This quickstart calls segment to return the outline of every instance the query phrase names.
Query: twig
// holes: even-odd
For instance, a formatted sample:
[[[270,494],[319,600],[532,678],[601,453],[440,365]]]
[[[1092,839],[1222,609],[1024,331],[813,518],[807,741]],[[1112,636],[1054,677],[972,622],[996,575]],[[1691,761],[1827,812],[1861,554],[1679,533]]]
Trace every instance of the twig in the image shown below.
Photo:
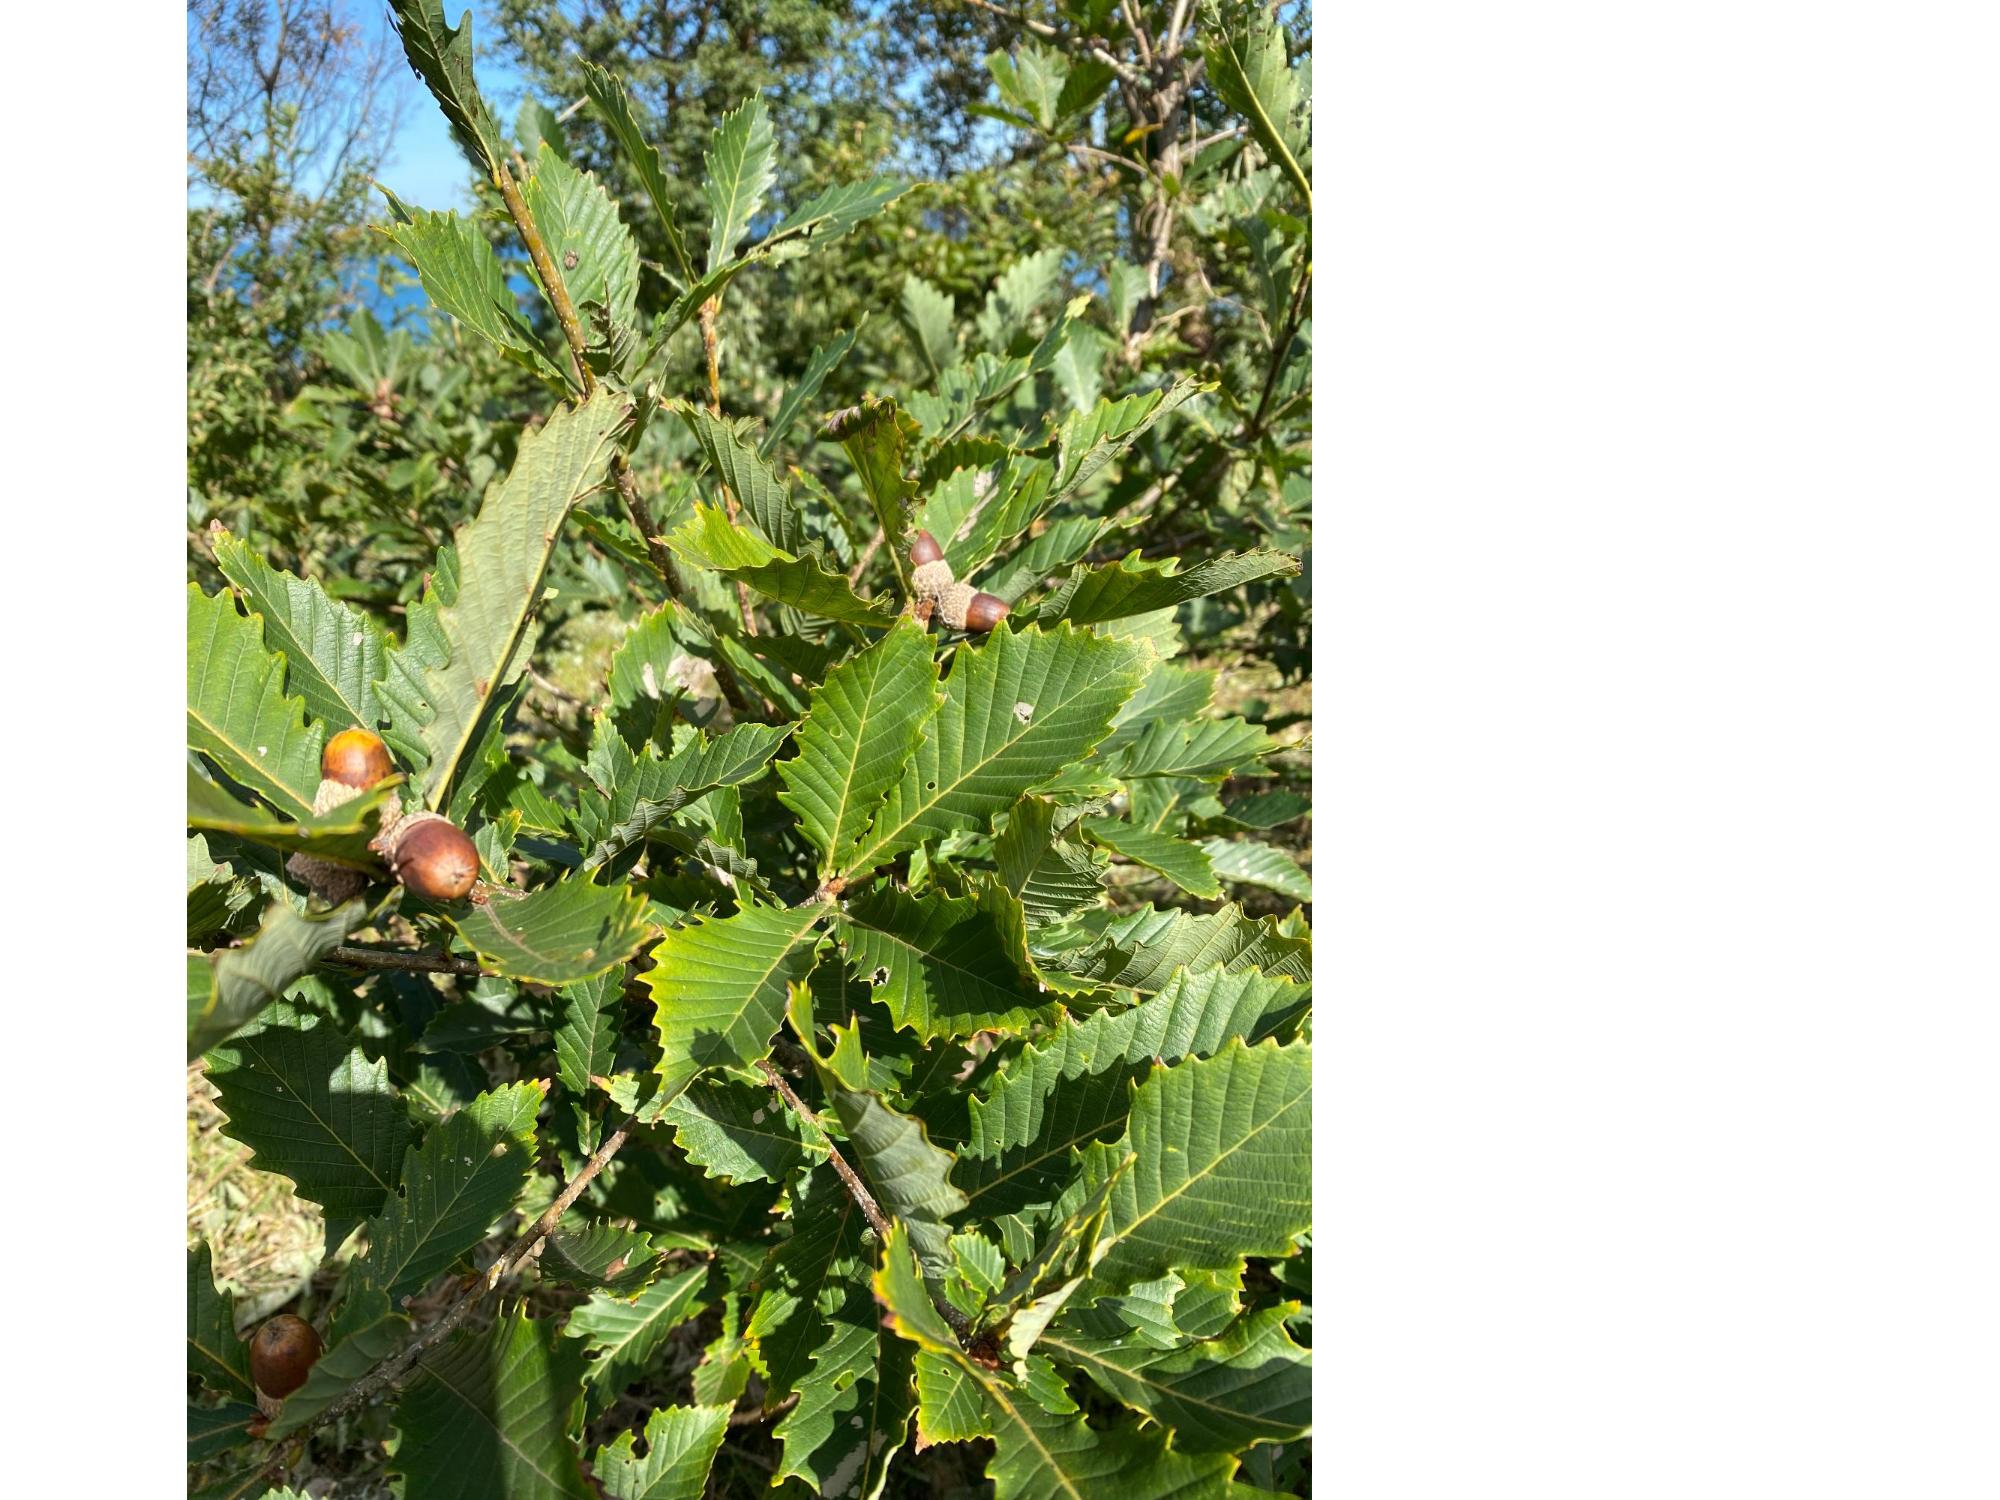
[[[1144,166],[1128,158],[1119,156],[1081,142],[1068,143],[1066,147],[1068,151],[1088,156],[1131,171],[1143,180],[1149,179],[1150,175]]]
[[[885,539],[885,531],[879,525],[849,572],[849,585],[857,585],[869,564],[881,547]]]
[[[594,393],[596,381],[585,357],[586,344],[580,322],[564,282],[517,185],[503,163],[495,163],[493,179],[523,240],[554,311],[574,361],[583,395],[587,398]]]
[[[871,1193],[842,1155],[813,1111],[802,1102],[769,1057],[760,1060],[759,1065],[789,1108],[819,1135],[829,1154],[829,1160],[879,1238],[886,1241],[888,1225]],[[963,1343],[971,1336],[972,1326],[965,1314],[941,1295],[933,1292],[932,1301]]]
[[[889,1226],[871,1193],[842,1155],[812,1110],[802,1102],[772,1062],[767,1058],[760,1061],[760,1066],[790,1109],[819,1134],[829,1153],[830,1163],[841,1178],[877,1235],[885,1239],[889,1231]]]
[[[431,1349],[439,1344],[467,1318],[476,1304],[505,1277],[521,1267],[600,1170],[624,1144],[637,1117],[626,1119],[601,1145],[528,1232],[433,1323],[392,1356],[383,1361],[309,1421],[300,1434],[310,1433],[396,1384]]]
[[[481,977],[487,972],[475,961],[427,952],[340,945],[328,951],[325,961],[353,968],[450,974],[471,977]]]
[[[1066,42],[1073,42],[1057,28],[986,0],[965,0],[970,4],[1011,21],[1044,38]],[[1144,75],[1103,48],[1094,44],[1085,44],[1081,49],[1088,55],[1110,67],[1119,78],[1129,85],[1136,85],[1144,81]]]
[[[786,1413],[799,1402],[800,1395],[799,1391],[794,1391],[774,1406],[751,1408],[732,1412],[728,1419],[728,1425],[732,1427],[754,1425]]]
[[[639,533],[653,567],[667,587],[670,597],[680,597],[681,589],[670,551],[659,537],[649,508],[639,492],[628,454],[621,449],[615,456],[616,484],[628,513]]]

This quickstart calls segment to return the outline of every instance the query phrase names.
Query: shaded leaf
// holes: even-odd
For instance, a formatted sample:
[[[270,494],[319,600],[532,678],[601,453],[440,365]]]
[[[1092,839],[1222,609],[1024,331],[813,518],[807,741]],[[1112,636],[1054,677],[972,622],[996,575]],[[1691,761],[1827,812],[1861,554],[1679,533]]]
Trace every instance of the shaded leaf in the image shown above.
[[[495,890],[484,903],[471,905],[451,920],[487,970],[515,979],[551,985],[574,983],[613,969],[635,954],[647,939],[651,928],[643,895],[625,885],[598,886],[583,874],[573,874],[527,895]]]

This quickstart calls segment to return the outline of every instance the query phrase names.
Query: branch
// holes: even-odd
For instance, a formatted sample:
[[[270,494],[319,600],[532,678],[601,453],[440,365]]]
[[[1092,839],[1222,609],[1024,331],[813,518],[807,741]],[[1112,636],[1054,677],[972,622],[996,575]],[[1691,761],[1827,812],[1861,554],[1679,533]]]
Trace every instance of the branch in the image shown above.
[[[1040,36],[1075,46],[1075,42],[1055,27],[986,0],[965,0],[970,4],[1011,21]],[[1145,75],[1098,45],[1085,43],[1080,50],[1111,68],[1120,79],[1130,85],[1138,85],[1145,81]]]
[[[477,1303],[505,1277],[521,1267],[584,1189],[625,1142],[637,1118],[628,1118],[607,1138],[531,1228],[434,1323],[352,1385],[301,1429],[300,1436],[308,1434],[397,1384],[431,1348],[436,1347],[467,1318]]]
[[[1144,166],[1128,158],[1119,156],[1080,142],[1067,144],[1067,150],[1121,167],[1136,174],[1143,180],[1148,180],[1150,175]]]
[[[879,1238],[887,1239],[888,1225],[871,1193],[842,1155],[812,1110],[802,1102],[772,1062],[767,1058],[760,1061],[760,1066],[790,1109],[817,1132],[828,1151],[831,1164],[846,1186]]]
[[[656,535],[657,528],[646,503],[639,493],[628,454],[622,449],[616,453],[615,462],[617,488],[629,515],[639,532],[653,567],[667,587],[670,597],[680,597],[681,588],[671,555],[664,541]]]
[[[328,951],[325,961],[353,968],[450,974],[471,977],[485,976],[486,972],[475,961],[427,952],[342,945]]]
[[[523,240],[554,311],[575,364],[583,395],[587,398],[595,391],[596,381],[585,357],[586,344],[581,326],[566,287],[516,183],[503,163],[494,165],[493,179]]]

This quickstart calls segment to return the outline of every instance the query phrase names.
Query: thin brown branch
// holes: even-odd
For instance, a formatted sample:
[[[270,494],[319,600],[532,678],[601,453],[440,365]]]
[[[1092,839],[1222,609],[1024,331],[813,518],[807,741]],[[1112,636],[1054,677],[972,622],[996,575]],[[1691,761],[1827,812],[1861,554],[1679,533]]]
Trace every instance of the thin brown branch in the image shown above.
[[[1074,40],[1055,27],[987,0],[966,0],[967,3],[1009,20],[1042,37],[1075,45]],[[1080,50],[1111,68],[1122,81],[1130,85],[1138,85],[1144,81],[1144,75],[1100,46],[1087,42]]]
[[[1146,180],[1150,175],[1145,166],[1126,157],[1118,156],[1082,142],[1073,142],[1066,145],[1067,150],[1123,168]]]
[[[581,325],[565,284],[517,185],[503,163],[495,163],[492,175],[534,265],[571,353],[583,394],[587,398],[595,391],[596,381],[585,357],[586,343]]]
[[[614,463],[618,491],[630,518],[637,529],[654,569],[665,584],[671,597],[679,597],[682,591],[669,549],[659,536],[648,505],[639,492],[628,454],[621,449],[616,455]]]
[[[733,1412],[728,1419],[728,1425],[732,1427],[754,1425],[784,1414],[796,1406],[801,1394],[796,1390],[774,1406],[749,1408]]]
[[[885,531],[879,525],[865,546],[856,562],[850,570],[848,577],[850,585],[858,585],[869,564],[881,547],[885,539]]]
[[[300,1434],[310,1433],[363,1404],[398,1383],[429,1350],[437,1346],[467,1318],[478,1302],[507,1276],[520,1269],[584,1189],[624,1144],[636,1119],[629,1118],[613,1131],[529,1230],[438,1318],[395,1354],[387,1358],[309,1421]]]
[[[759,1063],[772,1085],[795,1114],[818,1133],[829,1154],[830,1162],[878,1236],[886,1239],[889,1226],[871,1193],[842,1155],[813,1111],[803,1103],[775,1065],[767,1058]]]
[[[719,336],[717,324],[720,297],[712,297],[703,302],[699,310],[699,325],[705,356],[709,398],[710,414],[720,418],[719,365]],[[733,520],[736,508],[731,500],[731,515]]]
[[[476,962],[443,954],[418,951],[340,945],[328,951],[325,961],[348,967],[364,969],[453,974],[468,977],[479,977],[486,973]]]

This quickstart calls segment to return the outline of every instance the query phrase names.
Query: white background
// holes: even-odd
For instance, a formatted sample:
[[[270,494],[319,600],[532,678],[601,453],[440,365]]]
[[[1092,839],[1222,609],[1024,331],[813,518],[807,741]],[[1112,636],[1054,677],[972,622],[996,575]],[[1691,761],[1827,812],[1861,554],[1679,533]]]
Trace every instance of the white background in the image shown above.
[[[1323,5],[1315,21],[1317,280],[1316,744],[1318,1492],[1376,1497],[1990,1496],[2000,1491],[2000,996],[1994,950],[2000,899],[2000,520],[2000,11],[1972,3],[1394,3]],[[183,683],[182,38],[176,6],[123,4],[15,16],[7,292],[13,686],[8,742],[12,1183],[0,1270],[9,1300],[11,1470],[28,1494],[176,1494],[181,1481],[182,1162],[179,699]]]

